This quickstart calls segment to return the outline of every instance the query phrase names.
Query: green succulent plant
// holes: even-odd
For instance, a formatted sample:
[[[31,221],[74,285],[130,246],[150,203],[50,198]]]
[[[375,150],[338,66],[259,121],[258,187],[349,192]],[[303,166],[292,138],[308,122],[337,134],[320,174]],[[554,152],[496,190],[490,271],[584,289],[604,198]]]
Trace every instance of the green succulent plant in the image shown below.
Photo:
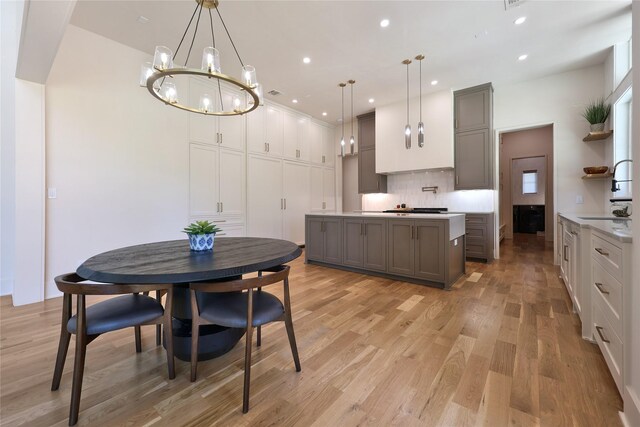
[[[603,98],[601,98],[594,101],[587,105],[582,115],[590,124],[594,124],[605,123],[610,113],[611,109],[611,105],[606,103]]]
[[[222,230],[213,223],[207,220],[203,221],[196,221],[190,224],[188,227],[184,228],[182,232],[189,234],[207,234],[216,233]]]

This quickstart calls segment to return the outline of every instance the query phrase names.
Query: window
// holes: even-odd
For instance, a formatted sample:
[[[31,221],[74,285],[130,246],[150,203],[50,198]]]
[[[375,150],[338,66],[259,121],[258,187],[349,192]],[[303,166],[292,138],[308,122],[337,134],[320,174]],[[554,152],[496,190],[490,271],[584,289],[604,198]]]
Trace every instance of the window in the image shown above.
[[[528,171],[523,171],[522,176],[522,194],[536,194],[537,192],[538,178],[538,174],[537,170],[526,170]]]
[[[632,89],[629,88],[614,102],[613,109],[614,139],[613,137],[613,161],[614,165],[619,161],[632,158],[632,139],[631,135],[632,129]],[[632,178],[632,168],[631,163],[626,162],[620,164],[615,171],[615,179],[619,181],[628,181],[618,183],[620,190],[610,194],[614,197],[631,197],[632,186],[630,181]]]

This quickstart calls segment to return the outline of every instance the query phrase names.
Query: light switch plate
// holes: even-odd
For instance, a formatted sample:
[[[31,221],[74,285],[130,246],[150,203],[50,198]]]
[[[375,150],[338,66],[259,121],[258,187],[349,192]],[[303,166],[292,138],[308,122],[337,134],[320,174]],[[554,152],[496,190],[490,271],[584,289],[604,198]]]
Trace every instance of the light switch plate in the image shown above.
[[[48,188],[47,192],[47,196],[49,199],[53,199],[57,198],[57,192],[56,188]]]
[[[584,203],[584,199],[582,195],[576,195],[576,204],[582,204]]]

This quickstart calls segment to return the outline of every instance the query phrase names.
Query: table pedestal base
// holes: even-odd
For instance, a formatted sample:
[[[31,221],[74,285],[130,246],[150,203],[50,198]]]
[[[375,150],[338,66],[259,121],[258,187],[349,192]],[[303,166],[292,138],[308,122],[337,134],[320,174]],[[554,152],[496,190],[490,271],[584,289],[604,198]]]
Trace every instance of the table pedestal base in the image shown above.
[[[204,325],[200,327],[199,348],[198,361],[208,360],[220,356],[231,350],[244,335],[246,329],[238,328],[231,328],[215,325]],[[190,361],[191,355],[191,319],[183,319],[173,318],[173,340],[174,356],[183,361]]]

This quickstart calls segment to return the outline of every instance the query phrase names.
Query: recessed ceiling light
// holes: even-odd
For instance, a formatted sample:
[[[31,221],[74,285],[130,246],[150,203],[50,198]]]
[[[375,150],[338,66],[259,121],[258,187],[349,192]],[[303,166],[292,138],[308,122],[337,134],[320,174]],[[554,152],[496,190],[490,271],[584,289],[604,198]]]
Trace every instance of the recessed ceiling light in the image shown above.
[[[380,21],[380,26],[383,28],[385,28],[389,26],[390,21],[388,19],[384,19]]]
[[[436,85],[438,84],[438,80],[432,80],[431,83],[431,85]]]
[[[514,22],[515,25],[519,25],[525,22],[526,21],[526,17],[524,16],[517,18]]]
[[[520,55],[518,58],[518,60],[522,61],[526,59],[527,59],[528,55],[526,54],[522,54],[524,55]]]
[[[141,15],[137,17],[137,22],[143,24],[145,24],[149,22],[149,18]]]
[[[322,115],[323,116],[327,116],[327,112],[323,112]]]
[[[297,105],[298,101],[297,99],[293,99],[292,101],[295,105],[296,103]]]
[[[373,98],[371,98],[367,101],[370,103],[374,103],[375,101],[375,99]]]
[[[309,57],[304,57],[303,59],[303,63],[308,64],[312,61],[311,60]]]

